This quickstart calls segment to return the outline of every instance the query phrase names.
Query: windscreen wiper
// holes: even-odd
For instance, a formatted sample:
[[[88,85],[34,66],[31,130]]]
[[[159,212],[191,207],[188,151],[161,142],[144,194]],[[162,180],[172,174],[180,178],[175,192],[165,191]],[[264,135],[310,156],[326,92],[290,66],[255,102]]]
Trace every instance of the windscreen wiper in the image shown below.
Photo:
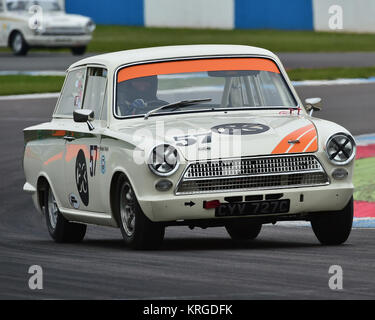
[[[204,99],[198,99],[184,100],[171,103],[161,106],[150,111],[145,114],[144,119],[145,120],[147,120],[150,115],[154,113],[164,109],[168,109],[173,108],[178,109],[178,108],[190,106],[196,104],[200,102],[208,102],[212,100],[211,98],[206,98]]]

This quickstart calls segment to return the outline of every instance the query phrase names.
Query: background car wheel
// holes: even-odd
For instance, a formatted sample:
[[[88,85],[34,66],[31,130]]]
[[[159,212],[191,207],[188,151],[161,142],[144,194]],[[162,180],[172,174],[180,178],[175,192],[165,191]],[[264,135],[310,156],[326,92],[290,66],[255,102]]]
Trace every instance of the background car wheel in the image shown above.
[[[146,217],[142,211],[129,180],[123,175],[118,179],[115,191],[116,193],[115,205],[114,207],[116,216],[125,242],[133,249],[155,249],[159,247],[163,240],[164,236],[165,228],[162,224],[153,222]]]
[[[87,47],[85,46],[82,46],[78,47],[72,47],[71,50],[73,55],[83,55],[86,51]]]
[[[15,32],[12,36],[10,41],[10,45],[12,50],[14,54],[19,56],[26,55],[29,49],[29,47],[25,40],[23,36],[20,32]]]
[[[311,221],[312,228],[316,236],[320,242],[324,245],[338,245],[344,243],[348,238],[350,234],[352,228],[353,216],[353,197],[352,197],[346,207],[342,210],[334,212],[324,213],[318,213]]]
[[[54,196],[52,191],[49,187],[45,193],[45,203],[44,207],[47,226],[49,233],[54,240],[59,243],[68,242],[70,243],[82,241],[85,235],[86,231],[86,225],[84,224],[74,223],[70,222],[61,214],[59,210]]]
[[[256,238],[259,234],[263,225],[259,224],[249,223],[237,221],[233,221],[233,222],[228,223],[225,227],[228,233],[232,239],[237,241],[252,240]]]

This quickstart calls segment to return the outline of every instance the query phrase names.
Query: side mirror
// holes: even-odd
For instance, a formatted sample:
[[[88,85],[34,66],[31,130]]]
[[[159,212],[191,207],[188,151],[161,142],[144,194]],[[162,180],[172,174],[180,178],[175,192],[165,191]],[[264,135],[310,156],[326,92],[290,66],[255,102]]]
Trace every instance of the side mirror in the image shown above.
[[[313,111],[320,111],[322,108],[322,102],[321,104],[322,99],[319,97],[315,97],[317,98],[309,98],[305,99],[305,107],[308,112],[309,112],[310,116],[312,115]]]
[[[94,119],[94,111],[86,109],[79,109],[73,111],[73,118],[74,122],[76,122],[81,123],[86,122],[88,126],[90,131],[92,131],[94,128],[92,124],[91,123]]]

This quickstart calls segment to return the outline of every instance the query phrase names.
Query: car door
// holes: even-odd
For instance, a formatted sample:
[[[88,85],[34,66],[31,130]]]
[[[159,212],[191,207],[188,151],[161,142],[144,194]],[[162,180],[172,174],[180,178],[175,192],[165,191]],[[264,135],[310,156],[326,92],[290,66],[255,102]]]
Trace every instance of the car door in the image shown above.
[[[94,128],[90,128],[87,123],[76,123],[72,121],[67,129],[70,132],[66,142],[65,166],[64,170],[65,174],[65,197],[67,207],[71,209],[77,209],[82,211],[105,212],[105,208],[100,192],[102,183],[101,178],[100,159],[100,146],[102,133],[106,126],[106,122],[101,119],[101,112],[105,101],[107,81],[107,72],[105,68],[91,67],[87,67],[84,85],[85,89],[83,94],[82,104],[77,96],[77,106],[75,107],[94,111],[94,116],[95,120],[91,122]]]

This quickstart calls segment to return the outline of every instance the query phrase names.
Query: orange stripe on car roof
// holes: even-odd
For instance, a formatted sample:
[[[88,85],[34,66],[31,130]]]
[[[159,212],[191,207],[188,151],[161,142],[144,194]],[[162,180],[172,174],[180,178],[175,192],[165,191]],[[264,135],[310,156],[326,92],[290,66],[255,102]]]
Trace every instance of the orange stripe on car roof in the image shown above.
[[[193,72],[216,71],[243,70],[270,71],[268,72],[280,73],[280,72],[276,64],[271,60],[263,58],[218,58],[214,59],[204,59],[188,60],[165,62],[151,63],[127,67],[120,70],[118,74],[117,81],[122,82],[127,80],[141,77],[165,74],[184,73]]]

